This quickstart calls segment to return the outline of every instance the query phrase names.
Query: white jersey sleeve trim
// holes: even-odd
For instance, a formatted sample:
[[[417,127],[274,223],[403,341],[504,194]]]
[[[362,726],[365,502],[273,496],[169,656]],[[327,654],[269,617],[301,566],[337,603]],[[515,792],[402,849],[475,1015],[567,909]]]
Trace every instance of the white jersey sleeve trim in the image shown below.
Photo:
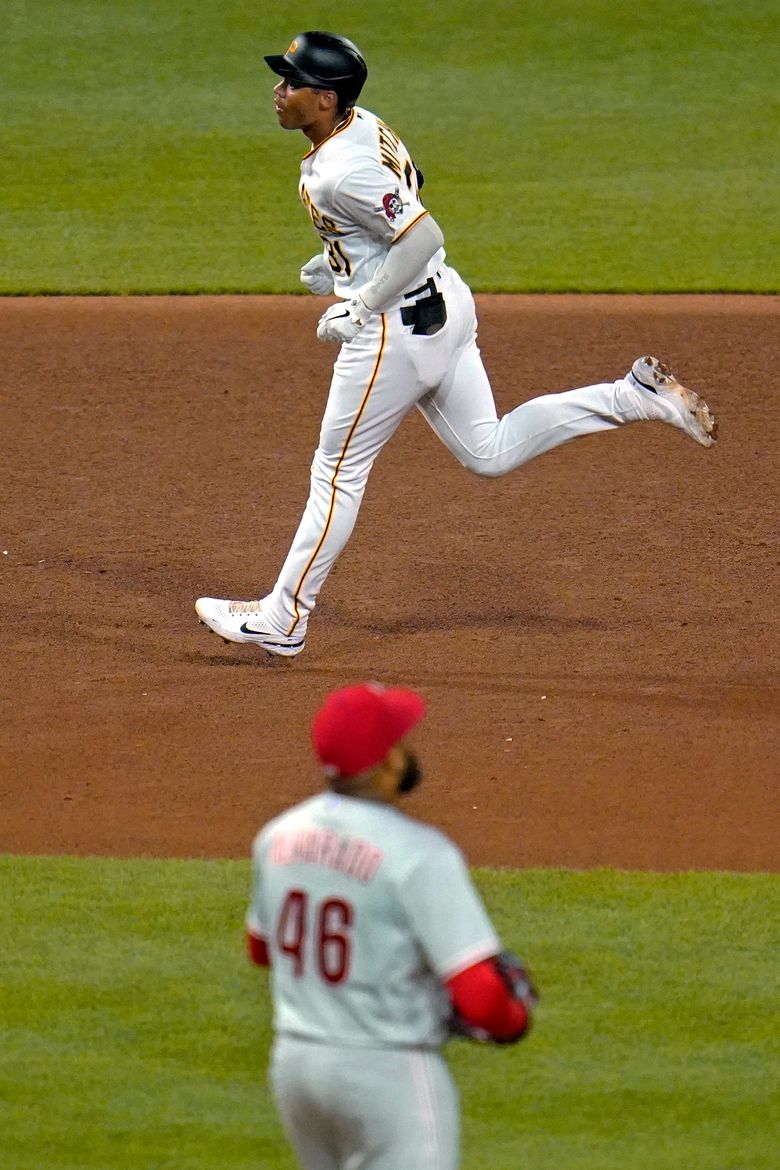
[[[500,947],[496,943],[496,938],[491,938],[463,952],[447,966],[446,970],[439,973],[442,982],[446,982],[473,966],[500,953]]]
[[[261,924],[256,914],[250,909],[246,916],[245,925],[248,932],[256,938],[267,941],[268,936],[266,931]]]
[[[402,229],[400,233],[395,236],[390,247],[394,247],[421,219],[430,214],[426,209],[418,214],[413,220]]]
[[[329,198],[337,219],[342,216],[346,222],[362,226],[371,236],[389,246],[401,238],[405,231],[427,213],[417,194],[406,189],[401,193],[399,181],[385,169],[369,147],[362,146],[353,150],[349,159],[350,167],[341,174],[331,189]]]

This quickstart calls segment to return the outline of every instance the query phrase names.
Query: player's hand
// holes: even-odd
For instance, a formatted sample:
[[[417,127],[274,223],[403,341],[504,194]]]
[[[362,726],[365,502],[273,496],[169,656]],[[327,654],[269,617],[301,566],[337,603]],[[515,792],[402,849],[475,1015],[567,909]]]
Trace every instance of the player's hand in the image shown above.
[[[539,994],[534,984],[532,975],[524,961],[512,952],[504,951],[495,958],[496,969],[510,992],[515,999],[524,1005],[529,1014],[539,1001]]]
[[[329,295],[333,292],[334,286],[333,274],[324,256],[320,253],[308,261],[300,270],[300,280],[314,295]]]
[[[344,343],[352,341],[367,322],[370,312],[366,307],[359,295],[348,302],[342,302],[330,307],[320,319],[317,329],[317,337],[322,341],[333,341]]]

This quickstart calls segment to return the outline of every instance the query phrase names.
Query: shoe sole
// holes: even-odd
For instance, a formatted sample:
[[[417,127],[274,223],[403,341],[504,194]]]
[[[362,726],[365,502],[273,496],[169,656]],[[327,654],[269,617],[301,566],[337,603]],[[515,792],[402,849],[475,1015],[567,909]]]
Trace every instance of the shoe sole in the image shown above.
[[[718,423],[705,401],[698,393],[685,387],[677,381],[670,368],[656,358],[648,357],[643,368],[648,369],[652,384],[637,376],[632,369],[632,374],[638,384],[644,388],[671,402],[677,410],[678,404],[683,408],[678,410],[687,433],[702,446],[709,449],[718,439]]]
[[[237,635],[233,633],[229,634],[211,626],[205,621],[200,618],[200,624],[220,638],[226,644],[242,644],[251,645],[263,650],[271,657],[292,658],[298,655],[305,647],[305,642],[296,647],[288,647],[275,644],[271,646],[266,644],[258,637],[243,634]]]
[[[684,387],[678,383],[677,389],[688,414],[687,422],[687,429],[691,436],[704,447],[709,448],[717,441],[718,433],[718,423],[705,401],[695,392]]]

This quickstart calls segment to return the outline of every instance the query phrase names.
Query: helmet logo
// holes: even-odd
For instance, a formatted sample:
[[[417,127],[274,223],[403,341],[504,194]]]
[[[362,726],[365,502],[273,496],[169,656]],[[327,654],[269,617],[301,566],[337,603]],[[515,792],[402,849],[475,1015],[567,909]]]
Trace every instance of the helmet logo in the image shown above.
[[[291,43],[287,51],[288,54],[292,54],[296,52],[298,48],[299,43],[297,39],[294,39]]]
[[[398,217],[409,204],[401,200],[399,192],[399,187],[396,187],[394,192],[385,194],[382,200],[382,207],[387,218],[392,222]]]

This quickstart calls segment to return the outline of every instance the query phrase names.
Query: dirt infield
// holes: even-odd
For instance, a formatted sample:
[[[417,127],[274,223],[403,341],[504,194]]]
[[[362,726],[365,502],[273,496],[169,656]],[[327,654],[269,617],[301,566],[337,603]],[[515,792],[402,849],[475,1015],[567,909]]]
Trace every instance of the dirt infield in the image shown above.
[[[303,507],[333,353],[313,337],[321,303],[312,298],[8,299],[0,302],[4,484],[2,515],[3,651],[0,851],[122,855],[244,856],[258,823],[319,785],[308,748],[307,723],[324,690],[365,677],[418,686],[431,704],[417,738],[428,780],[410,808],[453,834],[476,864],[777,870],[780,821],[776,792],[780,754],[780,454],[779,298],[480,297],[481,343],[501,410],[540,393],[618,376],[638,352],[659,352],[707,394],[721,419],[721,443],[710,453],[658,423],[577,441],[500,480],[479,480],[457,464],[414,412],[375,466],[354,537],[323,590],[304,654],[288,667],[246,647],[228,647],[197,625],[191,603],[199,593],[251,598],[270,589]]]

